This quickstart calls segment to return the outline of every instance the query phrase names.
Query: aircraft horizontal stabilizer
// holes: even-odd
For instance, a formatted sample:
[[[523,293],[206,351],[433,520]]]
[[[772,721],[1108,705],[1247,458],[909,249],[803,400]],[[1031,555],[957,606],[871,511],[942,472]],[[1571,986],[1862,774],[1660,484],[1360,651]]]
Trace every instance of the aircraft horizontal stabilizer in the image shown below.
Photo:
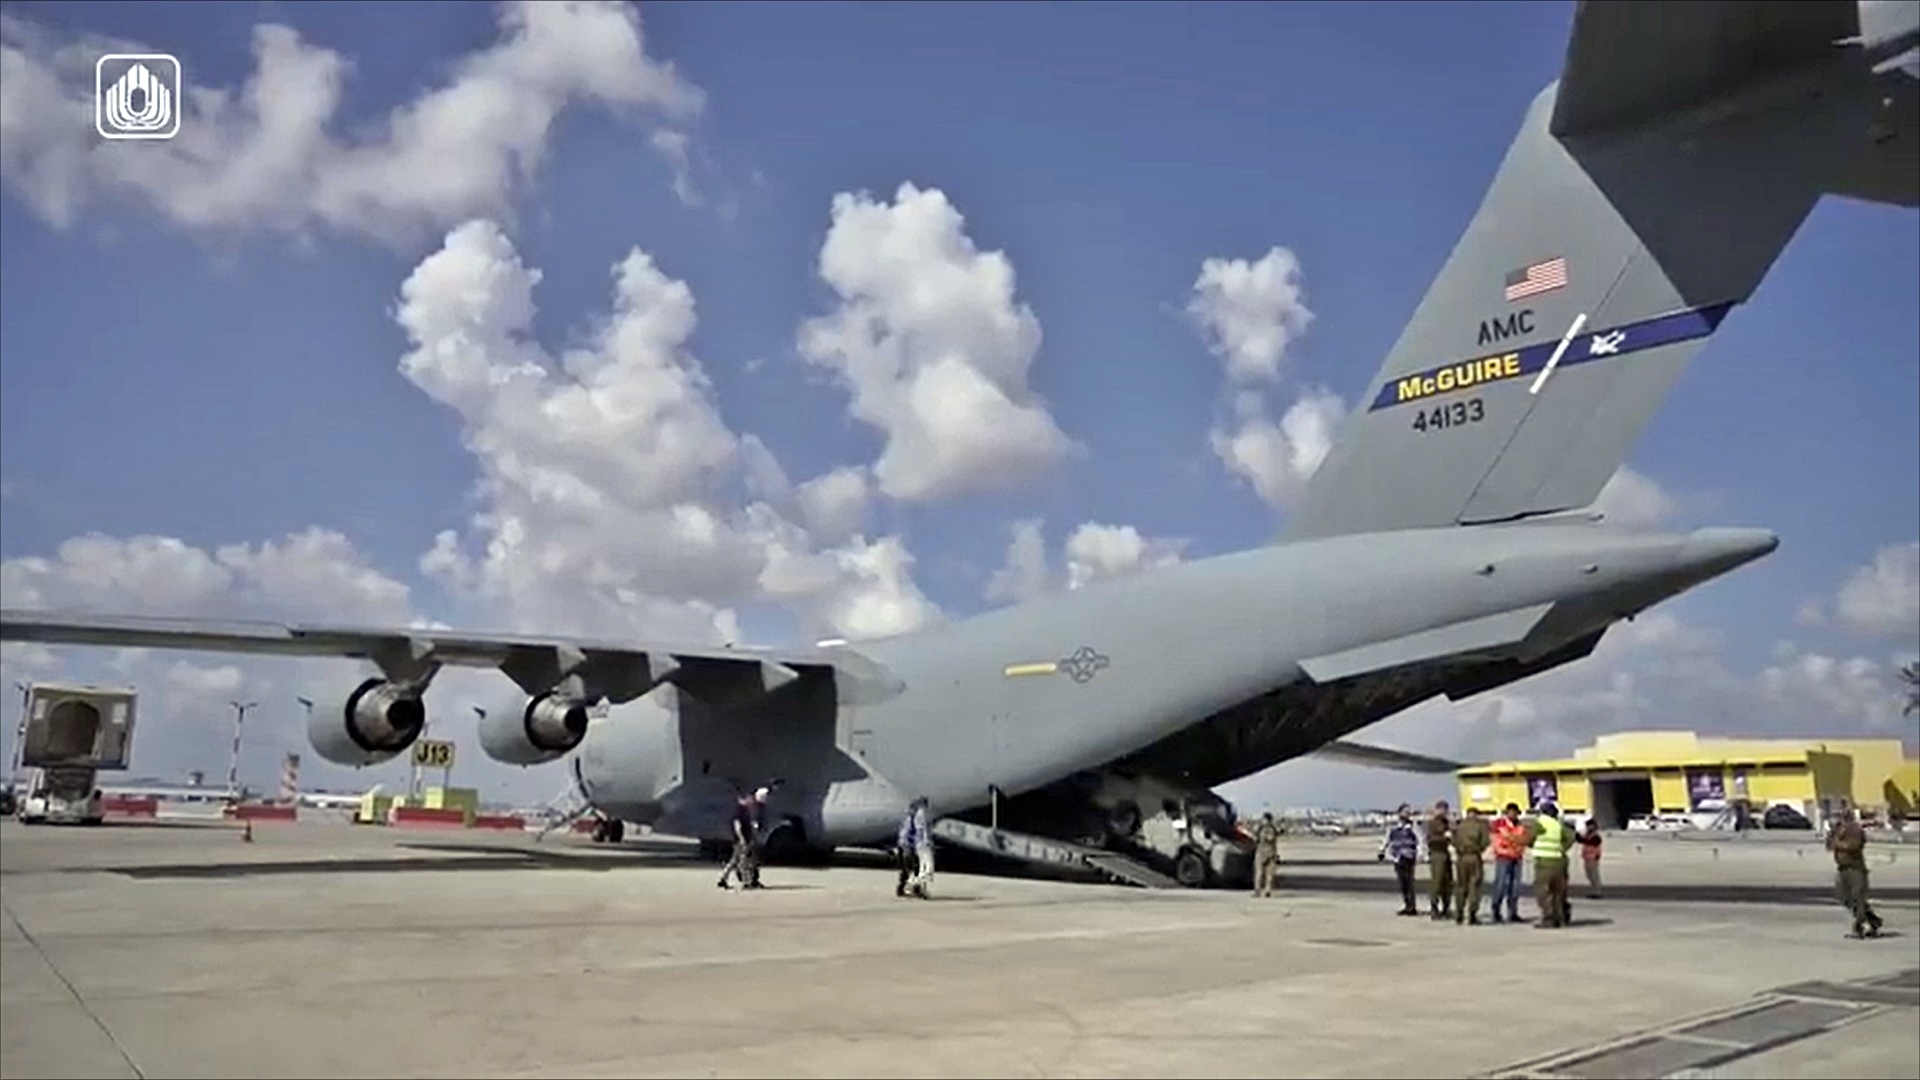
[[[1415,753],[1360,743],[1342,739],[1331,742],[1317,749],[1315,755],[1345,762],[1420,774],[1452,774],[1468,766],[1463,763]]]
[[[1859,10],[1854,0],[1757,3],[1746,0],[1699,0],[1659,7],[1622,0],[1583,0],[1578,4],[1550,130],[1558,138],[1593,133],[1677,114],[1715,97],[1798,66],[1817,64],[1836,55],[1836,45],[1861,33]]]
[[[1396,638],[1304,660],[1300,666],[1315,683],[1326,684],[1363,674],[1447,658],[1466,657],[1510,648],[1521,644],[1554,606],[1549,602],[1437,627]],[[1500,653],[1486,658],[1504,658]]]

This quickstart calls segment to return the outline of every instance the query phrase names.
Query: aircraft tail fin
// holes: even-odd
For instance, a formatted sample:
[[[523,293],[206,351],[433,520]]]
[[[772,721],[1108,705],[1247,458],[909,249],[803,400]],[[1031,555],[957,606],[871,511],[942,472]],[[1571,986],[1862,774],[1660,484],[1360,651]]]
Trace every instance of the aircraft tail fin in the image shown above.
[[[1830,55],[1652,115],[1640,110],[1612,123],[1594,105],[1604,88],[1570,84],[1577,70],[1536,97],[1480,207],[1288,520],[1284,539],[1497,521],[1589,506],[1617,469],[1676,379],[1733,307],[1749,298],[1829,183],[1836,163],[1861,143],[1869,117],[1846,73],[1858,54],[1822,41]],[[1577,131],[1565,105],[1582,101]]]

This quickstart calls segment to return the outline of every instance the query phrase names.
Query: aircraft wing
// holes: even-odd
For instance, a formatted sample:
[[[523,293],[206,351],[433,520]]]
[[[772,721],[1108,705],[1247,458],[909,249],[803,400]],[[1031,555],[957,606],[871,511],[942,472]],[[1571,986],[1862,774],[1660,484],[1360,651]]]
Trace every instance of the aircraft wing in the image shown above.
[[[1464,763],[1341,739],[1325,744],[1313,752],[1315,756],[1398,771],[1426,774],[1452,774],[1468,766]]]
[[[1860,34],[1858,3],[1854,0],[1694,0],[1681,4],[1650,4],[1642,0],[1580,0],[1549,131],[1561,138],[1623,126],[1645,119],[1677,112],[1726,90],[1833,54],[1836,43]]]
[[[615,702],[633,699],[665,681],[707,700],[773,691],[806,675],[834,674],[842,695],[899,692],[900,684],[874,662],[847,648],[784,649],[615,642],[557,636],[484,634],[425,628],[358,628],[262,622],[108,616],[73,616],[49,612],[0,610],[0,641],[31,641],[45,644],[179,649],[301,657],[333,657],[374,661],[391,679],[415,678],[439,665],[498,668],[530,693],[542,692],[573,673],[585,675]]]

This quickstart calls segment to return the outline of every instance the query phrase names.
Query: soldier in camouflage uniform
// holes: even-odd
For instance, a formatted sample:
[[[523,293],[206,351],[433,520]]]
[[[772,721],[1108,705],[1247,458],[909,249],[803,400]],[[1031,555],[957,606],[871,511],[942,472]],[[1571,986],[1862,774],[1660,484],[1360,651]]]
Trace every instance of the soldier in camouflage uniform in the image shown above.
[[[1478,911],[1481,897],[1484,854],[1492,842],[1490,827],[1477,807],[1468,807],[1463,818],[1453,830],[1452,841],[1454,856],[1454,918],[1456,922],[1479,925]]]
[[[1867,836],[1853,809],[1845,810],[1826,838],[1826,847],[1833,854],[1836,865],[1836,884],[1840,899],[1852,916],[1850,938],[1880,937],[1882,921],[1869,902],[1869,873],[1864,852]]]
[[[1255,877],[1254,896],[1259,897],[1271,897],[1279,861],[1277,846],[1282,832],[1271,813],[1266,813],[1255,828],[1253,838],[1255,842]]]
[[[1449,804],[1444,800],[1437,802],[1425,825],[1429,867],[1429,913],[1431,920],[1440,921],[1452,914],[1453,878],[1452,842],[1453,824]]]

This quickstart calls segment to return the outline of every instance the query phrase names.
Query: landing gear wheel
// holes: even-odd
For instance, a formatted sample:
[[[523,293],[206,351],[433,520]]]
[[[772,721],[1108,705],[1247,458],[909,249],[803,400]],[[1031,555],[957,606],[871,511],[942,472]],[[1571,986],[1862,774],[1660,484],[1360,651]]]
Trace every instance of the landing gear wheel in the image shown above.
[[[624,821],[616,819],[606,822],[606,842],[614,844],[622,843],[624,836]]]
[[[604,819],[596,819],[593,828],[590,839],[592,843],[598,844],[607,842],[607,838],[609,830],[609,822]]]
[[[1205,859],[1199,852],[1192,849],[1186,849],[1181,852],[1175,863],[1175,877],[1179,884],[1188,888],[1201,888],[1206,885],[1209,877],[1209,869]]]

